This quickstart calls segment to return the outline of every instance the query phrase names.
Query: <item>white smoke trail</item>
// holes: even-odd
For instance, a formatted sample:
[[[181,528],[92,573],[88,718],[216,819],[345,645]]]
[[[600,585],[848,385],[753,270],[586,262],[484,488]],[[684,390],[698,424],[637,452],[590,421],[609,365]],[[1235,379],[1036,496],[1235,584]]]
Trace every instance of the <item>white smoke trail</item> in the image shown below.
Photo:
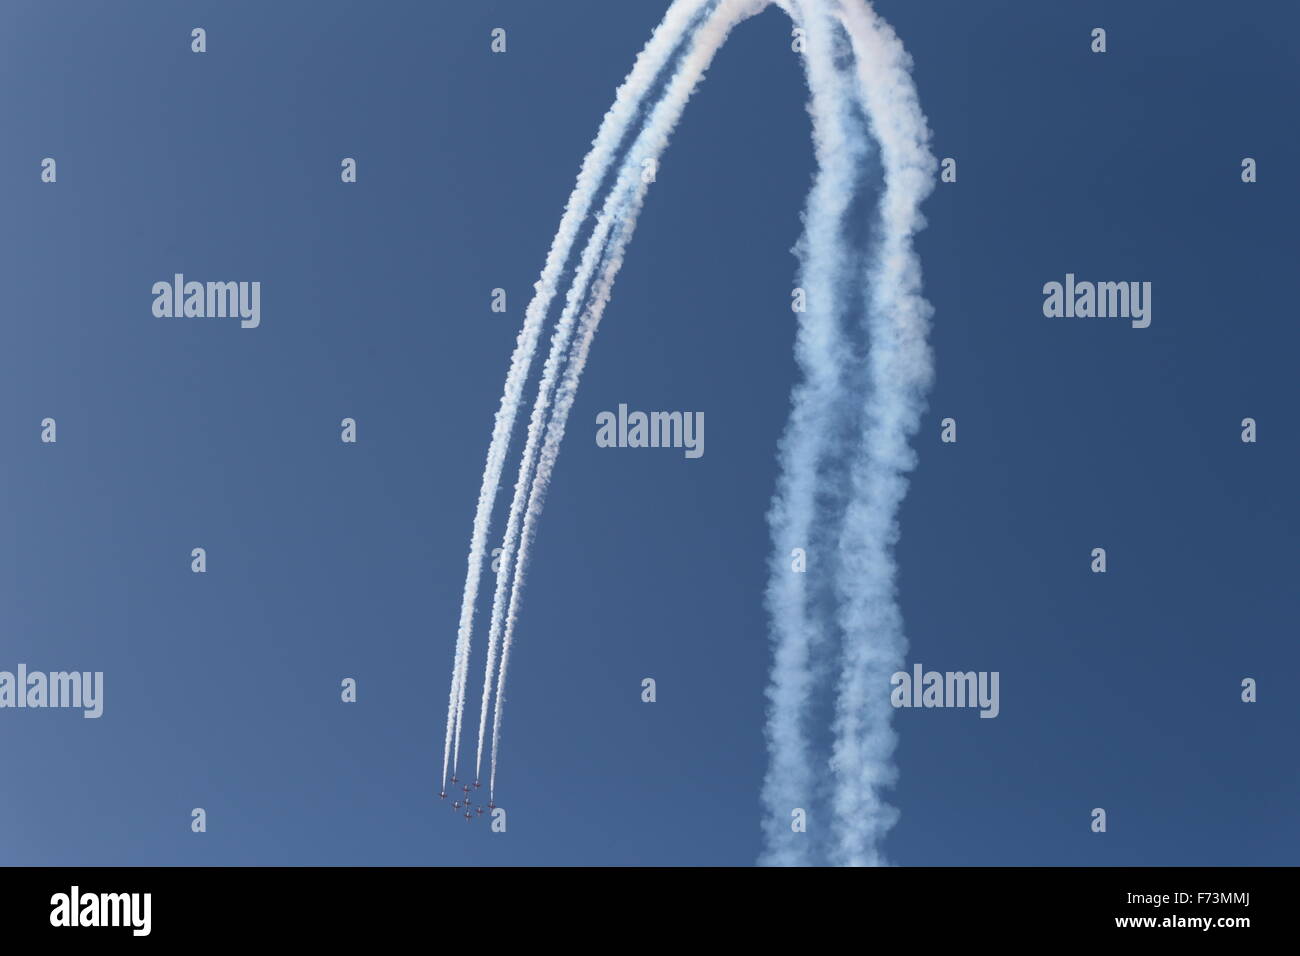
[[[604,236],[596,237],[600,229],[599,223],[583,252],[566,297],[565,305],[552,337],[551,350],[544,365],[528,427],[525,448],[522,455],[498,563],[489,629],[487,661],[481,698],[479,731],[476,752],[476,778],[480,775],[488,714],[498,650],[506,606],[506,600],[523,513],[552,394],[569,345],[578,312],[582,306],[604,242]],[[658,30],[675,29],[677,34],[674,48],[682,41],[694,21],[688,21],[680,26],[665,19]],[[611,186],[611,195],[618,189],[618,178]]]
[[[648,188],[648,182],[641,174],[646,160],[658,160],[686,104],[715,55],[735,25],[765,8],[770,0],[722,0],[691,37],[689,50],[683,57],[626,158],[602,210],[583,257],[593,268],[604,251],[604,266],[593,290],[556,396],[530,490],[514,564],[514,576],[504,626],[494,716],[489,792],[494,793],[507,671],[530,547],[578,384],[594,336]],[[544,397],[537,397],[544,413]]]
[[[521,459],[498,562],[488,640],[488,657],[482,694],[475,774],[480,770],[497,653],[506,611],[509,585],[532,475],[537,459],[552,396],[565,360],[579,312],[586,300],[588,288],[595,272],[608,236],[608,223],[598,222],[582,253],[566,296],[565,305],[552,335],[550,351],[544,365],[528,426],[525,446]],[[612,197],[623,194],[621,179],[616,179],[606,200],[607,209]]]
[[[911,60],[892,29],[862,0],[840,0],[840,16],[854,50],[859,95],[873,137],[880,147],[885,186],[879,205],[881,235],[868,267],[865,321],[870,343],[865,379],[856,384],[867,393],[859,450],[851,464],[851,495],[839,539],[836,591],[840,600],[838,618],[845,637],[836,708],[833,765],[838,776],[833,805],[838,840],[836,862],[849,865],[880,864],[879,842],[898,814],[882,800],[881,790],[894,782],[892,712],[888,697],[889,676],[902,667],[906,646],[895,590],[896,566],[892,548],[898,537],[897,514],[915,458],[907,443],[918,427],[932,373],[931,354],[925,338],[932,309],[921,296],[921,273],[911,236],[925,224],[918,207],[933,187],[936,162],[928,149],[929,130],[910,75]]]
[[[679,43],[682,35],[710,0],[676,0],[636,60],[615,98],[584,161],[560,222],[516,342],[494,426],[474,518],[453,665],[443,763],[442,782],[445,789],[449,759],[458,761],[459,729],[471,640],[472,624],[490,520],[518,408],[539,335],[562,272],[580,228],[623,139],[644,98]],[[453,758],[453,735],[457,744]]]
[[[760,862],[772,865],[806,865],[812,850],[808,836],[790,831],[790,814],[795,807],[809,808],[814,778],[806,725],[814,681],[810,660],[826,641],[826,624],[810,611],[804,585],[807,575],[793,572],[789,563],[792,548],[803,548],[815,566],[825,560],[827,550],[814,541],[819,474],[840,402],[845,360],[849,350],[841,330],[845,286],[849,280],[844,221],[853,199],[866,146],[863,130],[849,118],[854,103],[848,79],[836,66],[835,29],[826,3],[795,3],[788,13],[805,30],[804,66],[810,93],[809,110],[818,169],[806,202],[804,235],[800,245],[800,285],[805,291],[808,310],[800,314],[794,352],[804,380],[793,389],[791,416],[778,448],[779,480],[768,515],[774,546],[765,601],[772,621],[773,664],[767,693],[769,767],[763,783],[765,850]]]
[[[497,652],[506,616],[509,587],[533,473],[553,392],[568,350],[579,310],[586,300],[588,288],[606,241],[608,231],[598,224],[583,252],[566,298],[566,304],[552,336],[550,352],[545,363],[529,423],[525,447],[520,463],[498,565],[489,632],[488,658],[482,694],[476,764],[476,777],[480,774]],[[620,184],[616,182],[609,195],[621,195]],[[495,778],[494,772],[490,781],[490,791]],[[503,669],[507,659],[503,653]]]
[[[858,376],[848,368],[853,353],[839,335],[840,302],[847,287],[838,241],[861,151],[844,116],[845,80],[836,71],[826,0],[780,0],[780,5],[810,24],[808,74],[820,171],[809,199],[801,263],[804,287],[815,300],[796,342],[806,380],[794,395],[795,411],[782,443],[783,474],[771,515],[774,540],[781,549],[816,528],[818,462],[840,449],[828,442],[827,418],[844,398],[866,389],[859,448],[851,460],[852,493],[837,544],[835,590],[842,607],[836,619],[845,636],[836,708],[833,766],[837,775],[834,803],[838,863],[879,863],[877,844],[894,819],[879,793],[893,778],[891,714],[882,691],[905,646],[893,591],[895,522],[912,456],[906,445],[918,422],[931,372],[925,339],[929,308],[920,295],[920,275],[910,236],[923,224],[916,208],[932,187],[934,162],[927,148],[928,134],[908,73],[910,62],[890,28],[861,0],[847,0],[833,8],[849,36],[857,63],[855,93],[882,154],[886,183],[880,206],[882,232],[870,267],[866,325],[870,346],[865,374]],[[490,792],[494,791],[507,670],[529,553],[564,430],[591,344],[644,199],[647,184],[636,181],[642,159],[657,158],[701,75],[735,23],[763,9],[767,0],[724,0],[703,25],[617,176],[583,257],[552,345],[548,368],[557,366],[595,262],[601,266],[557,391],[535,466],[526,452],[516,487],[517,501],[535,467],[513,559],[513,582],[504,618],[493,730]],[[810,687],[809,657],[827,623],[817,621],[799,585],[781,581],[768,588],[776,641],[769,740],[774,759],[763,794],[770,809],[781,804],[800,768],[809,768],[808,745],[802,728]],[[773,840],[770,828],[767,862],[801,862],[807,854]],[[535,422],[545,418],[552,373],[533,407]],[[480,758],[486,714],[480,713]]]

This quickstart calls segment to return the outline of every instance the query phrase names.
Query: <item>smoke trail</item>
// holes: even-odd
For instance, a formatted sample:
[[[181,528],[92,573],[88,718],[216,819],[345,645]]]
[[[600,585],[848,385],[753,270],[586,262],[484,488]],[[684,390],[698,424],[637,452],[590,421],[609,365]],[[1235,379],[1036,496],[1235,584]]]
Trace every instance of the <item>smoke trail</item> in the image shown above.
[[[476,764],[476,775],[480,772],[494,675],[493,669],[506,615],[507,596],[532,476],[552,395],[571,340],[578,311],[583,304],[601,252],[606,247],[608,230],[598,224],[582,254],[580,263],[566,297],[566,304],[552,337],[551,349],[546,361],[530,419],[525,447],[520,463],[498,566],[489,633],[488,661],[482,694]],[[623,194],[620,182],[610,191],[610,197]],[[494,722],[494,746],[499,734],[499,715]],[[489,785],[491,794],[495,778],[495,759]],[[504,652],[501,659],[503,672],[507,661]],[[498,692],[498,715],[502,706]]]
[[[462,710],[474,611],[491,516],[517,411],[540,332],[564,266],[580,228],[620,144],[641,103],[678,44],[682,33],[708,4],[709,0],[675,0],[620,86],[584,161],[560,222],[516,342],[494,426],[474,518],[453,665],[443,763],[442,781],[445,786],[454,733],[458,760],[460,715]]]
[[[572,334],[578,311],[584,301],[604,238],[597,238],[599,223],[584,251],[566,297],[565,305],[552,337],[551,349],[544,366],[528,427],[525,447],[520,464],[498,563],[489,629],[487,661],[481,698],[479,730],[476,752],[476,777],[480,774],[488,714],[499,643],[506,605],[506,597],[531,475],[536,459],[549,404]],[[680,27],[671,25],[677,32],[677,45],[694,24],[692,19]],[[609,194],[614,194],[619,184],[617,179]],[[670,27],[666,19],[660,30]],[[458,716],[456,735],[460,733]]]
[[[722,0],[691,38],[691,49],[685,54],[634,144],[630,148],[614,187],[610,191],[584,254],[584,265],[605,250],[604,266],[593,290],[557,394],[538,459],[520,534],[502,644],[495,706],[489,788],[494,793],[508,663],[530,548],[578,384],[594,336],[649,185],[641,175],[645,159],[658,160],[686,104],[715,55],[735,25],[765,8],[770,0]]]
[[[929,130],[910,76],[911,60],[891,28],[862,0],[840,0],[840,16],[854,49],[860,99],[874,140],[880,145],[885,185],[879,205],[881,235],[868,269],[865,320],[870,343],[865,379],[856,383],[868,395],[861,432],[861,444],[851,466],[852,494],[841,531],[835,585],[841,602],[838,618],[845,637],[834,726],[833,765],[838,775],[833,805],[838,840],[836,862],[849,865],[880,864],[878,842],[898,816],[883,800],[880,789],[894,782],[892,712],[887,693],[889,675],[902,667],[906,644],[895,592],[896,566],[892,548],[898,537],[897,514],[915,458],[907,443],[918,427],[932,373],[931,356],[925,338],[932,309],[921,296],[921,271],[910,239],[925,224],[918,207],[933,187],[935,161],[928,148]]]
[[[818,169],[806,202],[804,235],[800,244],[800,285],[805,291],[808,307],[800,316],[794,351],[804,380],[793,389],[791,416],[778,448],[779,479],[768,516],[774,546],[765,601],[772,621],[773,666],[767,691],[769,767],[763,785],[765,851],[760,861],[770,865],[805,865],[810,857],[809,837],[790,831],[790,814],[795,807],[809,808],[814,776],[805,726],[814,682],[810,658],[825,644],[827,625],[809,610],[804,574],[793,572],[788,562],[793,548],[803,548],[815,564],[822,563],[828,550],[814,541],[819,471],[828,449],[833,419],[840,413],[843,369],[849,348],[840,329],[849,267],[843,223],[853,198],[866,145],[861,129],[849,121],[852,102],[848,80],[836,67],[833,23],[825,3],[794,4],[789,15],[805,28],[805,71],[810,93],[809,110]]]
[[[768,862],[803,862],[808,848],[785,841],[774,811],[785,808],[811,775],[808,740],[804,728],[812,685],[811,657],[824,649],[824,633],[836,624],[844,637],[833,729],[834,817],[837,863],[879,863],[877,844],[897,814],[882,801],[881,790],[893,781],[891,712],[887,704],[887,675],[900,665],[905,645],[894,595],[896,515],[914,459],[906,443],[917,427],[931,373],[925,336],[930,308],[920,296],[920,273],[910,236],[923,225],[917,208],[932,187],[934,161],[928,150],[928,130],[908,74],[910,62],[893,32],[862,0],[777,0],[798,21],[808,25],[806,66],[819,170],[807,203],[800,276],[813,306],[801,321],[795,348],[806,380],[792,394],[793,416],[781,443],[782,474],[769,516],[777,550],[767,597],[775,634],[768,735],[773,762],[764,785]],[[645,197],[647,184],[637,177],[642,159],[657,159],[701,76],[735,24],[765,8],[768,0],[722,0],[690,39],[691,46],[625,159],[605,202],[570,288],[535,402],[497,580],[480,726],[480,762],[497,633],[501,630],[489,791],[494,792],[508,665],[531,546],[582,370]],[[882,155],[886,183],[880,202],[881,231],[867,273],[864,328],[870,345],[864,370],[855,370],[853,349],[840,332],[845,297],[864,277],[847,275],[842,224],[848,211],[865,145],[845,106],[855,96]],[[802,539],[824,540],[826,515],[819,512],[818,484],[829,463],[849,468],[850,490],[831,565],[839,610],[832,622],[804,593],[802,579],[784,570],[784,550]],[[857,394],[865,394],[851,450],[840,446],[834,421]],[[839,72],[830,17],[832,10],[851,40],[856,83]],[[576,313],[587,300],[559,387],[554,384]],[[452,686],[463,707],[464,666]],[[541,449],[532,454],[543,420],[547,422]],[[494,497],[502,463],[498,463],[489,483]],[[504,581],[514,574],[503,616]],[[512,423],[523,382],[513,391]],[[459,742],[460,706],[456,707],[455,734]],[[519,520],[524,488],[529,494]]]
[[[497,652],[505,616],[507,595],[533,468],[536,462],[551,399],[565,359],[579,311],[586,300],[587,292],[608,236],[608,223],[598,222],[583,252],[566,296],[565,305],[551,338],[551,348],[544,365],[528,426],[525,446],[520,463],[498,563],[489,630],[487,663],[482,694],[476,764],[476,773],[480,770]],[[613,196],[624,194],[620,176],[611,188],[606,200],[607,210]],[[636,153],[634,144],[629,152]]]

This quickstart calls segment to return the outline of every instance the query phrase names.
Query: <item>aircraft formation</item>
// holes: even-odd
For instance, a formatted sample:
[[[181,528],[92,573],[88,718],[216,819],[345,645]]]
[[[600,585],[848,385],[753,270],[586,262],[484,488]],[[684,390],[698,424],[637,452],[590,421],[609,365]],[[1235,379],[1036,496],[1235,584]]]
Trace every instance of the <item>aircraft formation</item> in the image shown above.
[[[451,804],[453,812],[459,813],[463,810],[463,816],[467,823],[479,817],[496,809],[496,805],[491,798],[486,804],[476,804],[471,798],[472,791],[481,789],[481,781],[475,780],[471,788],[468,783],[460,786],[463,795],[455,799]],[[447,800],[449,795],[446,789],[442,789],[439,794],[440,799]],[[450,778],[450,782],[453,786],[459,783],[458,777],[453,774]]]

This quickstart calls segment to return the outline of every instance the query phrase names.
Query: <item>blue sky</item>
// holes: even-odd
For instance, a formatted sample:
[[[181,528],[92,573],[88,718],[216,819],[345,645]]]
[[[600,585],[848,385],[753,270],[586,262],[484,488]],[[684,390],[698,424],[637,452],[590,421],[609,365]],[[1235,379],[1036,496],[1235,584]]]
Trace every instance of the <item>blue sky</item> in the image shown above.
[[[7,772],[0,786],[0,862],[22,864],[750,864],[757,858],[768,630],[762,603],[776,447],[794,380],[791,252],[813,166],[803,81],[784,16],[772,9],[736,31],[690,106],[665,157],[592,353],[541,526],[512,665],[499,788],[509,832],[460,823],[435,798],[450,661],[474,501],[509,351],[578,165],[617,86],[666,5],[658,2],[244,3],[6,3],[0,13],[0,100],[7,136],[0,158],[7,320],[0,324],[6,503],[0,512],[4,668],[104,671],[104,715],[0,709]],[[899,593],[913,660],[938,669],[1000,671],[1000,717],[948,710],[899,712],[899,821],[884,847],[897,864],[1294,864],[1297,839],[1294,546],[1297,538],[1293,299],[1296,11],[1275,5],[897,2],[877,4],[909,48],[936,155],[958,159],[959,182],[936,187],[919,241],[938,373],[901,522]],[[153,317],[151,285],[179,271],[194,279],[262,281],[262,326]],[[1153,325],[1043,317],[1041,286],[1065,276],[1154,283]],[[705,411],[707,453],[596,448],[595,415],[618,406]],[[339,183],[341,157],[358,158],[359,182]],[[507,28],[508,53],[488,53],[489,30]],[[959,443],[941,445],[938,422],[956,417]],[[1259,703],[1239,702],[1241,678],[1259,680]],[[39,421],[57,418],[58,444],[39,443]],[[338,441],[343,416],[358,420],[358,444]],[[1088,52],[1094,26],[1108,29],[1108,53]],[[1108,549],[1107,574],[1088,572],[1093,547]],[[207,28],[208,53],[189,52],[192,27]],[[358,703],[339,702],[341,678],[358,680]],[[44,156],[58,159],[58,183],[38,181]],[[1240,182],[1242,157],[1258,159],[1259,182]],[[1088,831],[1095,806],[1108,808],[1108,833]],[[207,549],[208,572],[190,573],[191,548]],[[208,832],[190,833],[191,808],[207,809]],[[508,313],[489,311],[492,288],[508,290]],[[1238,439],[1245,416],[1259,421],[1258,443]],[[639,700],[645,676],[659,685],[655,705]]]

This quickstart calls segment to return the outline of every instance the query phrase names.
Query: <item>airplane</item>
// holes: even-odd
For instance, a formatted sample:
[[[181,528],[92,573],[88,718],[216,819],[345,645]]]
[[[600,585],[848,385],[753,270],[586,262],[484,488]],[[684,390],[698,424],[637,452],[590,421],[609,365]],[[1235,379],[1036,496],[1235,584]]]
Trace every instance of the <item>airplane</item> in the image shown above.
[[[484,813],[484,809],[482,807],[478,807],[475,812],[479,815],[481,815]]]
[[[465,814],[465,817],[468,823],[470,821],[473,819],[473,815],[467,810]]]
[[[477,780],[474,783],[474,788],[476,789],[480,789],[481,787],[481,782]]]
[[[492,810],[496,809],[496,807],[495,803],[490,800],[488,804],[487,805],[488,809]]]
[[[455,801],[452,805],[454,809],[460,810],[463,805],[460,801]]]
[[[440,799],[445,799],[447,798],[447,794],[444,790],[439,793]]]
[[[453,775],[450,779],[453,784],[458,782],[458,781],[457,777]]]

